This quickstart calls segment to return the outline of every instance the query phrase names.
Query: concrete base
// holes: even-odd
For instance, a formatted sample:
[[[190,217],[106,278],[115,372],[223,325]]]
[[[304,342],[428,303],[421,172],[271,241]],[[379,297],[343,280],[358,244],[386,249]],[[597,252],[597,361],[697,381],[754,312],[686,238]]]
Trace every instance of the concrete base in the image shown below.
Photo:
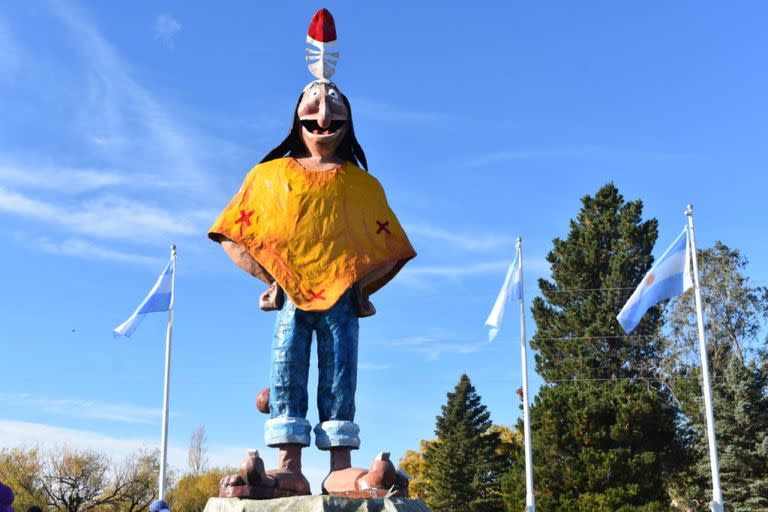
[[[204,512],[431,512],[423,501],[404,498],[354,499],[326,496],[302,496],[264,500],[253,500],[234,498],[210,498],[207,503]]]

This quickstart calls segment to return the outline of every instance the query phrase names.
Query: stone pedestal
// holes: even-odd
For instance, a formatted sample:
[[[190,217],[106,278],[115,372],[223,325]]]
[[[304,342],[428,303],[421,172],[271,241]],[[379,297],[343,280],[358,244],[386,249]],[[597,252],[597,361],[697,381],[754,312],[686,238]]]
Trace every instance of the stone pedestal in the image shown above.
[[[204,512],[431,512],[423,501],[404,498],[358,499],[352,499],[323,495],[325,496],[302,496],[264,500],[253,500],[234,498],[210,498],[207,503]]]

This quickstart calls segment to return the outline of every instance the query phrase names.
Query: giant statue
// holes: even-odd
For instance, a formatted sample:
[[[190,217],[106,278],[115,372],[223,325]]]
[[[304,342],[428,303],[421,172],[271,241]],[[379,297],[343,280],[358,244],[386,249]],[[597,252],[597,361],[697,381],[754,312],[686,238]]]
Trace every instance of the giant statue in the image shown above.
[[[307,37],[309,69],[315,78],[300,93],[289,135],[248,173],[241,187],[212,226],[209,235],[240,268],[269,286],[260,298],[260,309],[277,312],[272,344],[269,390],[261,395],[260,409],[270,415],[265,425],[265,444],[279,449],[278,468],[266,472],[256,452],[243,461],[240,474],[223,478],[220,496],[263,498],[309,494],[309,485],[301,470],[301,451],[310,445],[312,430],[316,447],[329,452],[331,471],[323,483],[323,492],[348,496],[378,496],[407,488],[407,478],[396,473],[386,453],[379,456],[368,471],[351,467],[351,451],[360,447],[359,428],[354,421],[358,344],[358,319],[377,312],[368,297],[386,285],[416,253],[388,203],[380,183],[369,172],[365,154],[355,135],[350,101],[330,79],[337,63],[336,30],[332,15],[324,8],[313,16]],[[313,427],[307,419],[310,352],[313,332],[316,340],[319,371],[317,398],[319,422]]]

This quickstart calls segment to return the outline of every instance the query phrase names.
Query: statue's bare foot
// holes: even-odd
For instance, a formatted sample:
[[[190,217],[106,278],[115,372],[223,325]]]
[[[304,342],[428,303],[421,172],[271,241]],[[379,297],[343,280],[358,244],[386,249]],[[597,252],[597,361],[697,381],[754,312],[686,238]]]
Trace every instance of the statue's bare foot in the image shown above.
[[[281,469],[267,470],[267,476],[273,480],[276,488],[282,491],[289,491],[293,495],[307,495],[311,494],[309,482],[301,472],[286,471]]]
[[[400,496],[408,497],[408,476],[398,472],[390,460],[390,455],[387,451],[380,453],[373,462],[369,470],[365,470],[349,466],[349,449],[332,457],[332,470],[323,483],[323,492],[328,494],[353,498],[370,498]]]
[[[219,497],[227,497],[254,498],[254,499],[275,497],[275,480],[269,477],[264,470],[263,462],[256,450],[249,450],[247,455],[241,463],[239,474],[231,475],[223,477],[220,481]]]
[[[301,454],[302,446],[297,444],[285,444],[279,446],[278,464],[278,468],[266,472],[266,477],[274,482],[276,490],[276,496],[311,495],[310,485],[308,481],[302,473],[301,464]]]
[[[220,479],[220,487],[230,487],[234,486],[245,485],[245,483],[239,474],[225,476]]]
[[[358,490],[358,481],[369,471],[359,468],[350,467],[343,469],[332,470],[323,482],[322,487],[324,494],[339,495],[345,495],[350,492]]]
[[[301,445],[291,444],[279,445],[280,450],[278,459],[279,467],[268,472],[265,471],[263,461],[256,450],[249,450],[248,454],[241,464],[239,474],[227,476],[221,479],[220,484],[219,497],[233,497],[255,499],[267,499],[311,494],[309,483],[301,471]]]

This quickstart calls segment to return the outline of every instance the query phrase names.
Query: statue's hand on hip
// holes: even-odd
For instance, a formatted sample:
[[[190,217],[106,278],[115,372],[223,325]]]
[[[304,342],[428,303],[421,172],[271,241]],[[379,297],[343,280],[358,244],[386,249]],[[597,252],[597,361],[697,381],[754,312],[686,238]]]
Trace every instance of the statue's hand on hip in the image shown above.
[[[376,314],[376,309],[364,291],[360,283],[356,283],[353,287],[353,294],[357,317],[362,318],[372,316]]]
[[[270,311],[282,309],[284,301],[284,292],[281,286],[274,280],[267,290],[260,295],[259,304],[260,309],[264,311]]]

